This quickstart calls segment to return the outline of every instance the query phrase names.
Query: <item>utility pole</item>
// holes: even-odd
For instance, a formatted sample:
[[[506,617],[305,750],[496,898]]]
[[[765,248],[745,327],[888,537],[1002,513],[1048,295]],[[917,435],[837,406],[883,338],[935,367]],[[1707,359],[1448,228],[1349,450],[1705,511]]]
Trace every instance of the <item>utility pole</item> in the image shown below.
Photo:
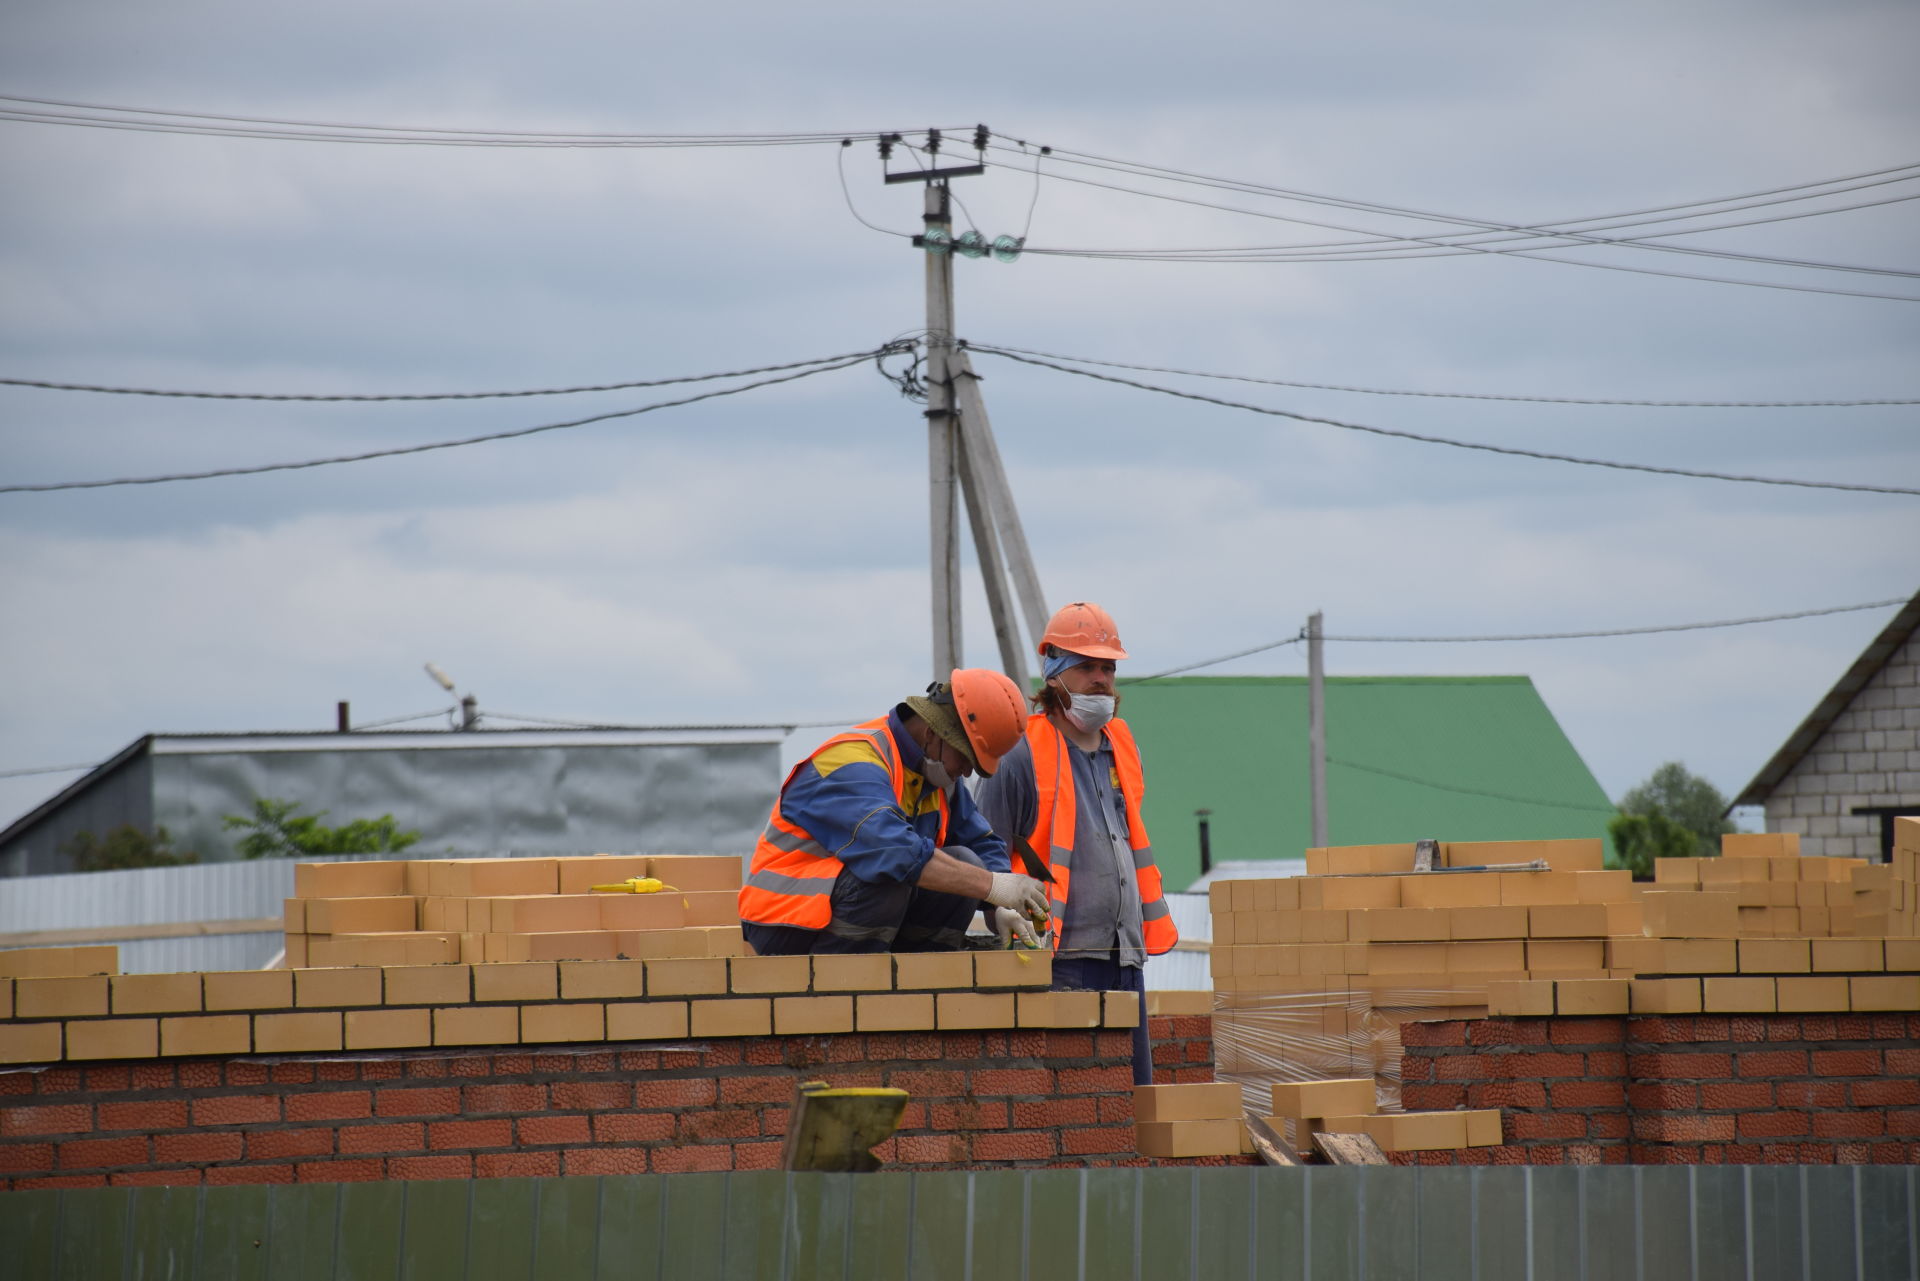
[[[1028,685],[1028,659],[1014,600],[1036,645],[1049,615],[980,390],[980,380],[954,334],[953,261],[956,252],[975,258],[990,252],[1002,262],[1017,259],[1022,242],[1002,236],[990,246],[976,229],[956,238],[952,228],[950,179],[982,174],[989,132],[981,125],[972,136],[979,164],[940,166],[941,131],[929,130],[925,146],[928,164],[910,171],[883,174],[886,183],[925,182],[924,232],[913,241],[925,254],[927,423],[928,427],[932,656],[934,679],[943,679],[963,662],[960,589],[959,510],[964,503],[990,609],[1003,671],[1024,690]],[[889,134],[879,140],[883,164],[902,137]]]
[[[1309,724],[1312,845],[1324,849],[1328,844],[1328,811],[1326,785],[1326,740],[1322,635],[1323,631],[1323,615],[1316,610],[1307,621],[1309,680]]]

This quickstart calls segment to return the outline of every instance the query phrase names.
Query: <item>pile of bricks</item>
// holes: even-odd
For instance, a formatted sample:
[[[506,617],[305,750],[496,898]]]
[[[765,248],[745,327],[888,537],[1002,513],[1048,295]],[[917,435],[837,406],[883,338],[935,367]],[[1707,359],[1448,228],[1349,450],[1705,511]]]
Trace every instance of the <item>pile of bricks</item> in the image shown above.
[[[1271,1115],[1265,1119],[1278,1132],[1284,1133],[1304,1153],[1316,1132],[1366,1134],[1386,1153],[1446,1150],[1498,1146],[1502,1141],[1501,1113],[1495,1109],[1381,1113],[1377,1111],[1374,1080],[1369,1078],[1280,1083],[1271,1086]]]
[[[1642,894],[1650,934],[1671,937],[1885,937],[1892,933],[1913,935],[1913,913],[1909,895],[1897,931],[1892,928],[1895,868],[1855,858],[1800,858],[1797,833],[1731,835],[1723,837],[1721,859],[1663,859],[1656,862],[1654,884]],[[1913,876],[1907,875],[1902,886],[1910,889]]]
[[[737,909],[742,862],[731,855],[592,856],[581,857],[426,860],[298,864],[294,898],[285,901],[287,963],[291,968],[740,956],[746,954]],[[672,888],[658,893],[593,893],[591,886],[648,877],[658,879]]]

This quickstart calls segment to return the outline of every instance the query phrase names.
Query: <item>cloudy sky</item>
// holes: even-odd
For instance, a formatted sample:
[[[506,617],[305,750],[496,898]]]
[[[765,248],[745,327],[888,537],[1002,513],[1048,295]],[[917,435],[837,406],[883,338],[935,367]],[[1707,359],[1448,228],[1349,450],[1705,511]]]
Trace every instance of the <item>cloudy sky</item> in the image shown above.
[[[535,389],[671,378],[865,351],[924,326],[917,230],[920,188],[883,184],[873,134],[987,123],[1002,144],[987,175],[958,181],[959,225],[1061,251],[1267,247],[1271,261],[1216,263],[1047,254],[957,264],[958,333],[972,341],[1126,363],[1360,388],[1586,400],[1819,401],[1919,398],[1920,262],[1915,10],[1897,3],[1366,4],[974,5],[944,15],[885,6],[342,3],[314,6],[21,0],[0,19],[0,92],[20,98],[288,120],[530,133],[844,135],[857,145],[700,148],[431,147],[182,135],[0,119],[0,376],[112,386],[261,393],[419,393]],[[148,486],[0,494],[0,772],[101,760],[145,732],[329,728],[340,698],[364,721],[428,711],[445,701],[420,668],[433,659],[493,712],[622,724],[862,718],[923,683],[929,666],[925,425],[868,364],[701,404],[532,437],[349,465]],[[1536,633],[1728,619],[1906,597],[1920,587],[1920,497],[1692,479],[1471,452],[1170,398],[980,355],[986,397],[1050,602],[1095,598],[1114,611],[1142,673],[1288,638],[1318,608],[1333,635]],[[1637,638],[1497,644],[1330,644],[1331,673],[1528,673],[1612,796],[1674,757],[1735,792],[1892,615],[1892,607],[1764,626]],[[381,405],[165,399],[0,386],[0,485],[133,477],[311,459],[498,432],[642,406],[690,389]],[[1273,409],[1420,434],[1680,469],[1920,488],[1916,407],[1656,408],[1385,395],[1125,374]],[[1394,209],[1536,227],[1865,176],[1818,197],[1614,230],[1620,236],[1768,220],[1659,242],[1875,272],[1588,245],[1533,259],[1481,252],[1302,262],[1299,245],[1462,232]],[[1359,210],[1087,167],[1039,146],[1385,207]],[[77,777],[50,773],[0,778],[0,824]],[[969,581],[968,660],[995,661],[978,578]],[[1300,673],[1297,647],[1206,670]],[[1770,289],[1646,274],[1652,270],[1796,286]]]

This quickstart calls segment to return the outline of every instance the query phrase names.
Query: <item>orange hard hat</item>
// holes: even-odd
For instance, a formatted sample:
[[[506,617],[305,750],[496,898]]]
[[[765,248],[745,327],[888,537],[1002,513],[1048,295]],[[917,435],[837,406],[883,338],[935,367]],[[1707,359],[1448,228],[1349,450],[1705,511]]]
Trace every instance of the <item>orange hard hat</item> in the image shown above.
[[[1001,672],[989,669],[955,669],[949,686],[955,712],[967,738],[975,765],[982,775],[992,775],[1001,759],[1022,737],[1026,719],[1025,701],[1015,683]]]
[[[1088,657],[1115,660],[1127,659],[1128,654],[1121,644],[1116,625],[1110,615],[1098,605],[1085,601],[1069,603],[1054,614],[1038,646],[1039,656],[1046,657],[1051,646]]]

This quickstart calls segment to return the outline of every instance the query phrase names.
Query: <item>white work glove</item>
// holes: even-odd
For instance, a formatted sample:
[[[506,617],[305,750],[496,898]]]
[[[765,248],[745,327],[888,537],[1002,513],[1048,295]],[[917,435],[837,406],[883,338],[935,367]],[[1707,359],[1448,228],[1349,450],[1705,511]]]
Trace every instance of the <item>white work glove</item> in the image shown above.
[[[1001,948],[1010,948],[1012,939],[1017,936],[1021,943],[1028,948],[1037,948],[1042,945],[1030,921],[1017,910],[1006,908],[995,908],[993,919],[994,929]]]
[[[993,872],[991,887],[986,897],[987,902],[997,907],[1009,909],[1030,917],[1044,916],[1048,911],[1048,902],[1044,885],[1034,878],[1011,872]]]

